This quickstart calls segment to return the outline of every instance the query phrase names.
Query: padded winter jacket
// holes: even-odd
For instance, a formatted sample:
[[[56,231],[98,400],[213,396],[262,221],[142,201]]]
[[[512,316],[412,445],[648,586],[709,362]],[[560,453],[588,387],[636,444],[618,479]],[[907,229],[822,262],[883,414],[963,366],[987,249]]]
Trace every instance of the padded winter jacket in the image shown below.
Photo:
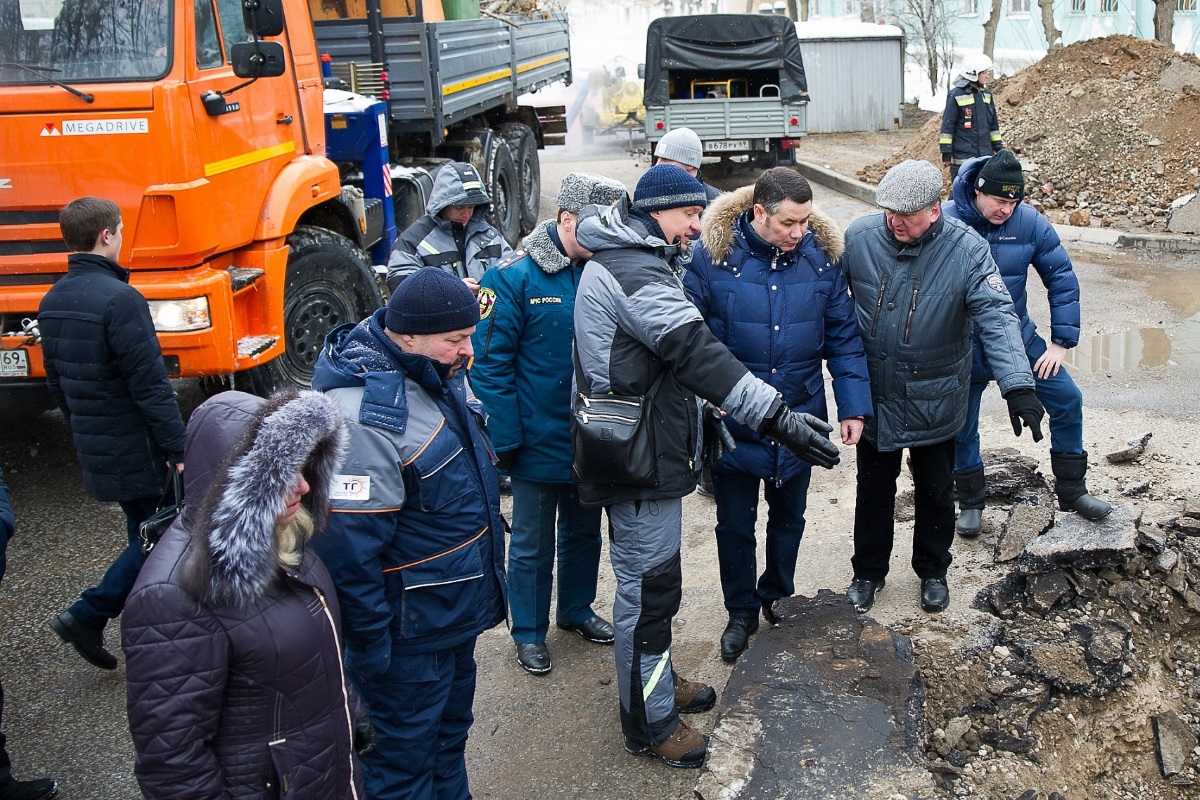
[[[953,438],[965,423],[971,363],[971,324],[977,325],[1002,394],[1018,388],[1033,388],[1034,380],[1021,342],[1019,325],[1009,294],[996,268],[986,242],[963,222],[942,215],[917,242],[899,243],[887,228],[883,211],[856,219],[846,230],[846,251],[840,263],[847,275],[866,352],[875,413],[865,426],[864,437],[881,452],[932,444]]]
[[[411,224],[398,238],[389,257],[387,283],[390,290],[394,291],[401,281],[421,267],[436,266],[461,278],[480,279],[488,267],[512,250],[499,232],[486,221],[489,205],[476,205],[464,229],[438,215],[448,206],[465,203],[469,196],[456,169],[444,168],[437,172],[424,215]]]
[[[136,752],[135,773],[144,796],[152,800],[218,800],[279,797],[318,800],[356,800],[363,797],[361,770],[353,749],[353,724],[366,713],[343,672],[337,597],[329,574],[309,546],[297,567],[282,566],[277,558],[275,524],[297,472],[303,471],[312,489],[304,501],[315,518],[318,538],[329,500],[329,487],[345,442],[344,423],[335,405],[312,391],[265,402],[239,392],[225,392],[199,406],[188,422],[184,510],[149,556],[126,603],[121,623],[126,657],[128,717]]]
[[[85,489],[99,501],[125,501],[161,495],[165,481],[167,459],[181,459],[184,447],[184,426],[145,298],[128,284],[130,272],[107,258],[89,253],[72,253],[68,258],[68,273],[43,296],[38,314],[48,388],[69,424],[82,469]]]
[[[759,237],[752,227],[753,187],[745,187],[715,200],[704,213],[701,244],[684,277],[685,288],[715,335],[755,375],[779,391],[788,407],[828,419],[822,362],[827,360],[840,419],[871,416],[872,410],[865,355],[844,273],[834,265],[844,249],[843,233],[833,220],[814,209],[809,218],[809,229],[793,251],[784,252]],[[812,466],[743,424],[726,422],[738,444],[714,471],[743,472],[781,484]]]
[[[480,281],[481,320],[472,339],[476,358],[470,372],[471,384],[488,413],[488,434],[497,452],[517,451],[510,475],[523,480],[559,484],[569,483],[572,458],[570,415],[572,369],[573,316],[577,287],[583,264],[572,264],[557,239],[556,222],[550,219],[530,233],[521,246],[488,270]]]
[[[991,155],[1004,147],[993,95],[991,91],[959,75],[948,94],[940,128],[939,148],[944,160],[947,154],[957,164],[972,158]]]
[[[343,325],[330,332],[316,366],[313,385],[336,401],[348,420],[351,433],[350,454],[339,478],[328,532],[315,543],[338,585],[347,636],[347,667],[370,677],[385,674],[394,656],[453,648],[507,619],[504,549],[505,523],[501,517],[498,480],[481,404],[475,399],[462,371],[447,379],[429,358],[402,352],[387,336],[383,327],[385,308],[356,325]]]
[[[952,188],[952,199],[943,204],[943,212],[966,223],[988,241],[994,259],[1013,301],[1020,323],[1024,346],[1028,351],[1036,336],[1036,326],[1028,312],[1027,280],[1031,264],[1048,292],[1050,316],[1050,339],[1068,350],[1078,344],[1080,329],[1080,287],[1069,256],[1052,224],[1041,214],[1025,203],[1018,203],[1008,220],[999,226],[992,225],[975,207],[975,179],[988,158],[980,158],[964,163]],[[978,377],[987,374],[986,364],[976,343],[976,370]]]
[[[680,245],[668,244],[654,219],[631,207],[627,198],[612,207],[586,206],[578,216],[577,243],[594,254],[585,266],[577,293],[574,318],[577,356],[585,384],[576,388],[592,394],[647,396],[657,471],[657,487],[643,487],[615,484],[579,484],[581,503],[596,506],[641,499],[682,497],[694,490],[701,466],[700,397],[729,413],[736,420],[756,429],[777,411],[781,402],[777,391],[756,377],[717,340],[685,292],[679,275],[672,265]]]

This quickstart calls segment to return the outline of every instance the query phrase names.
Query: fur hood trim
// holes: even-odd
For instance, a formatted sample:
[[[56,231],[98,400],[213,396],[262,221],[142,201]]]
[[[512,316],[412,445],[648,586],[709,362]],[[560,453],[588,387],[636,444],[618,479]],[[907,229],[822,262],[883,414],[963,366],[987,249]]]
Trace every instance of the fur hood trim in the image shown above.
[[[747,186],[720,196],[711,202],[703,215],[701,241],[713,264],[719,264],[726,259],[732,249],[736,233],[735,223],[739,215],[753,210],[753,186]],[[845,248],[843,231],[834,220],[814,207],[809,218],[809,227],[819,247],[826,252],[833,261],[837,261],[843,253]]]
[[[200,518],[193,530],[193,587],[196,594],[214,602],[245,608],[263,596],[279,569],[275,527],[297,473],[303,474],[311,489],[302,501],[313,516],[316,531],[322,530],[327,522],[333,479],[344,458],[349,434],[344,416],[334,400],[314,391],[289,391],[275,395],[256,412],[202,502]]]
[[[522,241],[522,246],[528,253],[535,263],[547,274],[554,274],[570,266],[572,261],[558,248],[549,232],[549,228],[557,223],[553,220],[548,220],[537,227]]]

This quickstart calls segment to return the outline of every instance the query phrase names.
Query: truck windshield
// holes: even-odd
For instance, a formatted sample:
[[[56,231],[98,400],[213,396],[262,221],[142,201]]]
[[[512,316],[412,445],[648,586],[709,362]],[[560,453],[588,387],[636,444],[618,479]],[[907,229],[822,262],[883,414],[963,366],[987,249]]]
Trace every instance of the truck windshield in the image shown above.
[[[0,84],[13,85],[46,83],[46,76],[68,83],[116,80],[145,80],[164,76],[171,63],[172,3],[168,0],[0,0]]]

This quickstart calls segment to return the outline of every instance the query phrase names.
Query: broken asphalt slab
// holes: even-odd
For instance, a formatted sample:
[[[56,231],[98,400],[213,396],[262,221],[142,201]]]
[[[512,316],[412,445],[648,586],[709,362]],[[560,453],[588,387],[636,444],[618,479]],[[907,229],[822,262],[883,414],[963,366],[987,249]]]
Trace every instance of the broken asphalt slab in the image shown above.
[[[913,657],[911,642],[866,616],[856,615],[844,596],[822,589],[815,598],[784,598],[774,607],[783,619],[779,626],[762,628],[735,667],[724,690],[720,718],[712,734],[707,760],[694,791],[699,800],[749,800],[789,798],[809,800],[854,797],[864,800],[928,792],[933,786],[932,776],[922,764],[925,686]]]

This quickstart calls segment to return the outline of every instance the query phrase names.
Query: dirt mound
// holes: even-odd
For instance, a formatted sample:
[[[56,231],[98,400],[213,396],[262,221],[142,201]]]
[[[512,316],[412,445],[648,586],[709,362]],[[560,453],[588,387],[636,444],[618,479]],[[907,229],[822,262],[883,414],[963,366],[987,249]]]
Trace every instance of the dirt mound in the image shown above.
[[[1164,228],[1168,206],[1175,198],[1194,192],[1200,184],[1200,159],[1195,132],[1200,129],[1200,60],[1156,42],[1118,35],[1079,42],[1051,53],[1037,63],[993,85],[1005,143],[1019,154],[1025,167],[1029,202],[1054,217],[1076,209],[1088,209],[1092,224],[1119,227]],[[860,177],[875,184],[893,164],[910,157],[941,163],[937,143],[941,115],[930,119],[899,154],[861,170]]]

